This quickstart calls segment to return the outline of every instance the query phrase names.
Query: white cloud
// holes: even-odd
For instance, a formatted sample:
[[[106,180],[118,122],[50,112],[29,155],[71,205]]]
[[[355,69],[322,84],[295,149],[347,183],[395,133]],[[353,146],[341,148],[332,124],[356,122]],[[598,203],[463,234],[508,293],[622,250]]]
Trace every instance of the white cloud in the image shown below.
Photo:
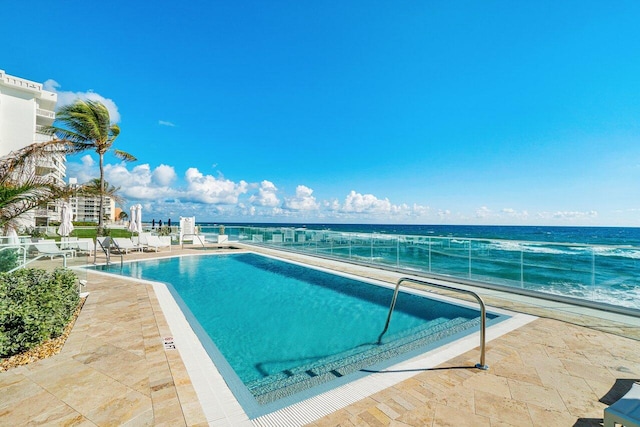
[[[177,179],[177,175],[175,169],[171,166],[162,164],[153,171],[152,176],[152,180],[156,185],[161,186],[168,186]]]
[[[167,121],[159,120],[158,124],[162,126],[174,127],[177,126],[173,123],[169,121]]]
[[[476,217],[479,218],[486,218],[490,216],[491,216],[492,212],[490,209],[485,206],[482,206],[476,210]]]
[[[139,165],[135,166],[132,170],[128,170],[126,164],[121,163],[115,165],[109,164],[105,165],[105,180],[117,187],[121,187],[120,194],[125,198],[138,201],[149,200],[155,200],[171,198],[175,198],[179,196],[179,191],[171,187],[171,184],[175,178],[175,173],[172,167],[161,165],[156,168],[152,171],[148,164]]]
[[[260,183],[260,186],[257,193],[253,194],[249,199],[249,202],[255,205],[264,206],[275,207],[279,205],[280,201],[276,194],[278,190],[276,186],[270,181],[265,180]]]
[[[146,186],[151,184],[151,170],[149,164],[136,165],[130,172],[124,163],[114,165],[110,164],[105,165],[104,169],[105,173],[105,179],[114,185],[124,187]]]
[[[46,90],[57,93],[57,106],[59,107],[71,104],[78,98],[85,100],[99,101],[104,104],[108,110],[110,115],[110,119],[112,123],[120,123],[120,115],[117,106],[113,100],[90,90],[86,92],[81,92],[61,91],[57,89],[62,86],[54,80],[50,79],[44,82],[43,87]]]
[[[451,211],[447,209],[443,210],[441,209],[439,210],[437,215],[440,220],[443,220],[449,218],[451,215]]]
[[[378,214],[391,212],[391,202],[387,199],[378,199],[375,195],[367,194],[363,195],[352,190],[347,196],[344,204],[342,208],[343,212],[368,213],[374,213]]]
[[[552,215],[553,218],[564,219],[576,219],[591,218],[595,218],[599,215],[597,211],[591,210],[593,211],[562,211],[554,212]]]
[[[322,204],[325,209],[329,211],[336,212],[340,210],[341,208],[340,202],[336,199],[331,199],[333,200],[324,200]]]
[[[291,198],[285,198],[284,207],[291,210],[298,211],[305,211],[318,210],[320,205],[319,205],[314,196],[312,196],[313,190],[303,185],[298,185],[296,189],[296,193],[295,197]]]
[[[506,217],[518,219],[526,219],[530,216],[529,215],[528,211],[524,210],[525,211],[518,211],[514,209],[510,208],[505,208],[500,211],[502,212]]]
[[[236,204],[240,195],[247,192],[248,185],[244,180],[237,183],[223,178],[219,179],[209,175],[204,175],[195,168],[190,168],[185,172],[185,177],[187,184],[186,196],[187,200],[211,204],[223,203],[224,204]]]
[[[87,154],[80,159],[80,163],[72,162],[68,162],[66,166],[67,166],[66,173],[67,178],[76,178],[78,183],[81,184],[85,183],[97,177],[99,173],[96,165],[91,155]]]
[[[133,203],[142,203],[149,217],[175,218],[194,215],[201,221],[214,220],[228,221],[283,222],[310,221],[325,222],[363,222],[471,224],[475,223],[490,224],[593,225],[602,220],[596,210],[576,210],[535,212],[510,208],[494,209],[485,204],[476,209],[460,209],[453,212],[445,207],[430,207],[425,205],[404,203],[394,204],[387,198],[381,198],[371,194],[361,194],[354,190],[350,191],[343,200],[335,199],[318,200],[314,195],[314,190],[304,185],[298,185],[293,195],[284,193],[271,180],[249,183],[243,180],[233,181],[223,177],[203,174],[196,167],[189,168],[182,177],[178,175],[173,166],[162,164],[154,168],[147,164],[133,166],[125,163],[105,165],[105,179],[114,186],[121,187],[120,194],[127,199],[126,207]],[[98,176],[97,163],[92,156],[87,154],[74,162],[67,163],[67,177],[77,177],[80,184]]]

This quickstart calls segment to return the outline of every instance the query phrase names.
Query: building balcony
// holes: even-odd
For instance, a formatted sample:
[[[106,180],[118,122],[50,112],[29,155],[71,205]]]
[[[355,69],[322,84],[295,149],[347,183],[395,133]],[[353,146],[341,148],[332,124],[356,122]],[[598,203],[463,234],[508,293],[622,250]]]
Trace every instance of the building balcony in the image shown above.
[[[46,136],[50,138],[51,138],[51,135],[47,133],[46,132],[47,126],[41,125],[36,125],[36,134]],[[54,114],[55,116],[55,113]]]
[[[55,113],[54,111],[46,110],[41,108],[37,108],[36,111],[36,115],[37,117],[41,117],[52,120],[55,120]]]
[[[5,85],[11,86],[27,91],[37,93],[42,93],[42,84],[33,82],[28,80],[8,75],[0,72],[0,77],[2,77],[2,83]]]

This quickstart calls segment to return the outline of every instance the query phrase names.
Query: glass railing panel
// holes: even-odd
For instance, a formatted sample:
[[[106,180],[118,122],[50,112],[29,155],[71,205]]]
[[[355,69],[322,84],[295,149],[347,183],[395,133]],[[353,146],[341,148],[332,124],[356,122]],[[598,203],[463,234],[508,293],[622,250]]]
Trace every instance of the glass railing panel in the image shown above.
[[[291,250],[373,265],[426,272],[501,286],[570,297],[640,309],[640,280],[637,272],[640,265],[640,248],[497,240],[426,236],[404,236],[338,232],[300,229],[287,232],[284,228],[249,228],[242,231],[246,241],[251,241],[253,235],[258,235],[271,245],[285,247]],[[278,237],[273,241],[273,233],[282,234],[282,243]]]
[[[432,240],[432,237],[410,236],[399,236],[399,244],[398,267],[411,270],[423,271],[427,272],[431,271],[431,265],[430,260]]]

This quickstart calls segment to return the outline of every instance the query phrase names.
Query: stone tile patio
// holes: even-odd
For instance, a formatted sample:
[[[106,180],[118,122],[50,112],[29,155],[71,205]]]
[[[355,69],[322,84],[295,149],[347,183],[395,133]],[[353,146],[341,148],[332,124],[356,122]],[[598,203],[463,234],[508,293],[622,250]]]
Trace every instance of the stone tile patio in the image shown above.
[[[566,314],[529,307],[546,315],[564,319],[540,318],[487,344],[488,372],[469,368],[477,362],[477,348],[435,368],[420,370],[413,377],[313,422],[316,426],[601,426],[603,409],[623,395],[634,380],[640,380],[640,342],[634,339],[605,332],[609,328],[617,333],[637,337],[638,327],[634,325],[621,325],[585,316],[574,316],[568,320]],[[165,339],[172,335],[151,285],[89,273],[87,289],[90,295],[61,353],[50,358],[0,373],[0,425],[123,425],[136,426],[147,425],[188,426],[209,425],[179,353],[165,346]],[[166,256],[168,252],[130,255],[126,258]],[[201,253],[192,249],[174,250],[170,254]],[[573,323],[596,325],[601,331]],[[358,270],[353,266],[343,266],[343,270]],[[213,425],[233,425],[217,420]],[[378,272],[384,278],[391,273]]]

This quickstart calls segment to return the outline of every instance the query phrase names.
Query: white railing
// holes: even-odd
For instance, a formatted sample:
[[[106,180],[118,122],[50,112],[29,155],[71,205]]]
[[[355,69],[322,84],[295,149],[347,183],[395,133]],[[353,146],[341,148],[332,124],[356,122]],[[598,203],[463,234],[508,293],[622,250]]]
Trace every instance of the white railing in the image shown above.
[[[41,108],[37,108],[36,111],[36,115],[42,117],[44,117],[50,119],[55,119],[55,113],[54,111],[46,110]]]

